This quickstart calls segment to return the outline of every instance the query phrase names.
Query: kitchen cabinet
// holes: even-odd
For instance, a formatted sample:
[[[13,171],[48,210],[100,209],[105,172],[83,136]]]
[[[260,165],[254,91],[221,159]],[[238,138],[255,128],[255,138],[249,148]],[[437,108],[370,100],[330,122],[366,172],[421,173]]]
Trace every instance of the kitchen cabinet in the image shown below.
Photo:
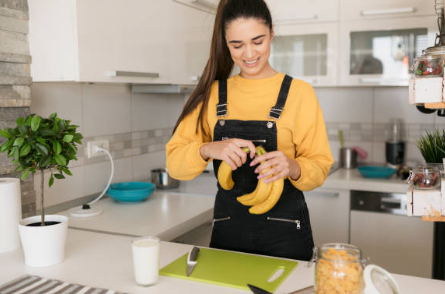
[[[310,218],[313,234],[315,246],[319,247],[323,244],[336,242],[345,243],[349,243],[349,216],[350,190],[344,190],[319,188],[312,191],[304,192],[306,202],[309,208]]]
[[[334,21],[338,20],[339,0],[315,0],[311,1],[299,0],[266,0],[267,3],[272,15],[273,20],[275,24],[290,23],[316,22],[325,21]]]
[[[314,86],[332,86],[337,84],[336,73],[336,63],[338,43],[338,22],[332,22],[330,23],[306,24],[285,24],[275,25],[275,37],[272,43],[271,52],[269,60],[272,66],[277,70],[290,75],[295,78],[304,80]]]
[[[433,15],[435,14],[434,7],[434,0],[427,1],[423,0],[380,0],[368,1],[346,0],[340,0],[340,20],[364,20],[372,18],[376,19],[385,18],[396,19],[394,18],[407,17]]]
[[[183,49],[206,41],[202,26],[207,24],[208,15],[200,11],[196,12],[182,5],[178,5],[172,1],[158,0],[98,0],[94,1],[82,0],[49,0],[45,1],[29,0],[30,26],[29,42],[33,63],[31,67],[31,75],[35,82],[56,81],[103,82],[130,83],[175,83],[184,82],[184,76],[189,73],[183,71],[192,53]],[[188,40],[192,45],[186,43],[186,38],[197,32],[198,23],[200,36]]]
[[[200,10],[206,12],[210,12],[214,14],[216,13],[217,5],[218,7],[219,0],[172,0],[175,2],[191,7],[195,9]]]
[[[344,86],[351,86],[362,85],[366,86],[385,85],[407,86],[410,77],[409,70],[414,58],[421,55],[422,50],[434,44],[436,29],[436,23],[434,17],[417,17],[413,18],[400,18],[373,20],[350,21],[340,22],[340,48],[338,73],[340,78],[339,85]]]

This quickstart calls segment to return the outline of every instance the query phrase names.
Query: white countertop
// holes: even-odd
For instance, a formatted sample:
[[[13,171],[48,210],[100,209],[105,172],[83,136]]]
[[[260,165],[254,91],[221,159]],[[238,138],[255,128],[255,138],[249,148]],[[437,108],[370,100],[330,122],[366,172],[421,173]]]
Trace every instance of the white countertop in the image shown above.
[[[69,216],[69,227],[87,230],[134,236],[144,236],[149,235],[156,236],[165,241],[170,241],[183,234],[211,220],[213,216],[214,196],[205,195],[183,194],[169,192],[158,190],[153,193],[146,201],[131,203],[117,202],[110,198],[106,198],[97,202],[92,206],[103,209],[103,214],[94,217],[84,218],[72,217],[68,215],[67,211],[60,212],[60,214]]]
[[[143,293],[192,293],[196,294],[207,293],[217,294],[234,293],[250,293],[243,290],[174,278],[161,276],[157,285],[147,288],[139,287],[134,283],[131,249],[131,237],[111,235],[70,229],[68,233],[65,261],[58,265],[41,268],[32,268],[25,265],[21,248],[7,253],[0,254],[0,285],[26,274],[61,280],[67,282],[136,294]],[[412,277],[400,275],[394,275],[400,287],[401,293],[407,294],[430,293],[444,293],[445,287],[445,282],[436,280]],[[306,262],[300,262],[296,268],[277,290],[276,293],[288,293],[312,284],[314,280],[314,267],[306,268]],[[167,242],[161,242],[161,268],[190,251],[192,246]]]
[[[405,193],[408,189],[408,184],[404,181],[396,177],[395,175],[388,179],[381,179],[365,178],[359,173],[357,169],[339,169],[330,175],[329,175],[322,187],[322,189],[337,189],[352,190],[367,191],[376,192],[399,193]]]

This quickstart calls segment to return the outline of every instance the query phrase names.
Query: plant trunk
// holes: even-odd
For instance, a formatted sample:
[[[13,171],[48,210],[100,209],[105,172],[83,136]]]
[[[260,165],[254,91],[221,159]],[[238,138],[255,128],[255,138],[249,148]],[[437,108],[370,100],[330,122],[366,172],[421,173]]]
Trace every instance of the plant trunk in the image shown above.
[[[45,221],[44,204],[44,170],[42,169],[40,169],[41,173],[41,226],[45,226]]]

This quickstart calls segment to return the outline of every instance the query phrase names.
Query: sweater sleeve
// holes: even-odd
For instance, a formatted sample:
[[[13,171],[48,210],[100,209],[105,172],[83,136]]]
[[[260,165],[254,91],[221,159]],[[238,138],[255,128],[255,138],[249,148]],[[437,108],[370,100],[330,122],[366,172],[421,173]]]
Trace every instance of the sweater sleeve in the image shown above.
[[[327,177],[328,172],[333,162],[333,158],[331,153],[324,120],[323,115],[314,91],[310,85],[307,84],[306,90],[302,91],[301,101],[298,108],[296,131],[293,136],[294,142],[296,146],[296,160],[299,164],[301,169],[301,177],[296,182],[290,179],[292,184],[301,191],[309,191],[321,186]]]
[[[202,173],[211,159],[207,161],[202,158],[200,154],[200,147],[207,142],[211,142],[211,138],[203,133],[200,127],[198,127],[198,132],[196,132],[196,127],[201,106],[199,106],[192,112],[182,120],[172,137],[166,145],[166,164],[170,175],[174,178],[180,180],[190,180]],[[207,134],[210,134],[209,128],[206,120],[204,118],[204,124]]]

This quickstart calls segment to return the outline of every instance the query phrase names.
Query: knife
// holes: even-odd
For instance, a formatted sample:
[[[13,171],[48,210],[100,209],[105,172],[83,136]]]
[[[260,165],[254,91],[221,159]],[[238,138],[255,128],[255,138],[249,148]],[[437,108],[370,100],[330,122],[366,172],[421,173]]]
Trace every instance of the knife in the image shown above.
[[[258,287],[248,284],[247,285],[254,294],[274,294]],[[303,288],[290,293],[287,294],[313,293],[314,290],[314,286],[308,286],[310,287]]]
[[[197,261],[196,261],[198,254],[200,250],[199,248],[195,246],[192,249],[188,256],[187,261],[187,276],[190,276],[194,269],[197,264]]]

